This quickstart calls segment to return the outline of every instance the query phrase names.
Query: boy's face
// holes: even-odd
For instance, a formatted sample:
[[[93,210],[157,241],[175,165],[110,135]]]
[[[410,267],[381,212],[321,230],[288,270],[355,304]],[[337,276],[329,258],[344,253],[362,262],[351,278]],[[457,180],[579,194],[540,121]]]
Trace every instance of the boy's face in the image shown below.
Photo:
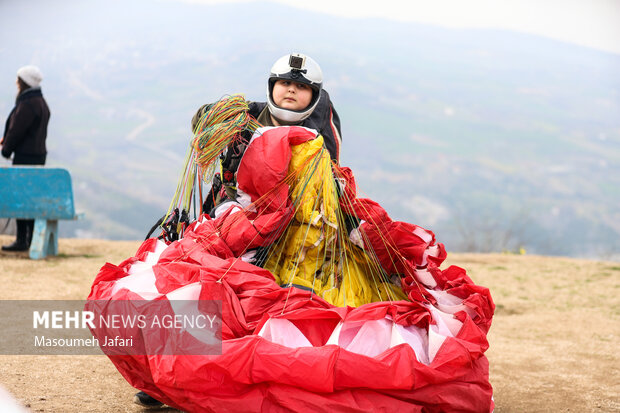
[[[312,89],[306,84],[281,79],[276,81],[274,84],[272,94],[273,100],[276,105],[284,109],[299,111],[305,109],[310,103],[312,99],[313,93]]]

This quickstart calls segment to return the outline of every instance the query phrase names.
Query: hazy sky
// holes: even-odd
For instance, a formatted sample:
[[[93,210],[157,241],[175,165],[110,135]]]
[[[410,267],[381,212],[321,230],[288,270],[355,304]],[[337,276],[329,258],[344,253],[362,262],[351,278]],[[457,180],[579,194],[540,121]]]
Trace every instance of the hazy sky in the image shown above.
[[[309,1],[287,0],[270,0],[298,8],[303,8],[341,16],[356,17],[378,17],[406,21],[413,21],[449,27],[460,27],[501,28],[542,35],[561,40],[620,54],[620,0],[382,0],[378,1],[350,0],[313,0]],[[176,0],[197,3],[205,3],[244,2],[244,0]]]

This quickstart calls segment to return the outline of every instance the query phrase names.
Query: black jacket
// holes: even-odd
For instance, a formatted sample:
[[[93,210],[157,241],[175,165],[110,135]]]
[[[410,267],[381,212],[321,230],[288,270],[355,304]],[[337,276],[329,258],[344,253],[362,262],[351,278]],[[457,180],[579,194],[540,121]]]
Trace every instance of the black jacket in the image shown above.
[[[9,158],[14,153],[13,164],[20,164],[28,163],[33,164],[44,164],[47,152],[45,143],[47,135],[47,128],[50,116],[50,112],[47,104],[42,95],[40,88],[32,88],[24,91],[17,97],[16,104],[7,119],[3,136],[2,156]]]
[[[299,125],[317,130],[323,136],[326,149],[329,151],[332,160],[339,162],[341,140],[340,119],[330,100],[329,94],[323,89],[317,106],[310,116],[300,123]],[[263,124],[263,126],[274,126],[271,121],[268,115],[262,112],[268,111],[267,102],[249,102],[249,113]],[[201,106],[192,119],[191,126],[193,132],[199,120],[208,110],[213,103]]]

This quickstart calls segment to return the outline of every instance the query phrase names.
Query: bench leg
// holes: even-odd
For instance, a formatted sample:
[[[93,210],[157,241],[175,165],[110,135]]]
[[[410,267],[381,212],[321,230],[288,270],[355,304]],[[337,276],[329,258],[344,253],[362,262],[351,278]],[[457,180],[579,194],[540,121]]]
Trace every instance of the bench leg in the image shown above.
[[[35,219],[33,235],[29,253],[30,259],[42,259],[49,255],[52,256],[57,255],[58,249],[57,231],[58,225],[58,220]]]

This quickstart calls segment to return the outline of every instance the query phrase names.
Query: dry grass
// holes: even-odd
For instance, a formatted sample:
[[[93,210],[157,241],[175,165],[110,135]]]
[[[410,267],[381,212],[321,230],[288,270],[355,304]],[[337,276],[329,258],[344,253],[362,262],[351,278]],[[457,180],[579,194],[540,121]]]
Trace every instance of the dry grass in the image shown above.
[[[620,329],[620,263],[531,256],[517,256],[494,254],[450,254],[447,264],[458,265],[466,269],[474,281],[490,288],[497,307],[496,315],[489,336],[491,346],[487,354],[491,364],[491,382],[495,390],[496,412],[620,412],[620,359],[617,352]],[[143,410],[130,402],[134,392],[105,356],[0,356],[0,383],[24,405],[36,412],[136,412]],[[118,263],[134,253],[140,242],[117,242],[94,240],[62,239],[59,244],[60,256],[32,262],[25,254],[0,254],[0,281],[4,287],[0,292],[0,299],[85,299],[94,277],[104,262]],[[0,235],[0,243],[7,244],[10,237]]]
[[[490,348],[487,353],[491,367],[491,382],[494,388],[497,412],[620,412],[620,359],[617,352],[620,333],[620,263],[534,256],[453,254],[448,261],[465,268],[475,282],[490,288],[497,308],[489,336]]]

